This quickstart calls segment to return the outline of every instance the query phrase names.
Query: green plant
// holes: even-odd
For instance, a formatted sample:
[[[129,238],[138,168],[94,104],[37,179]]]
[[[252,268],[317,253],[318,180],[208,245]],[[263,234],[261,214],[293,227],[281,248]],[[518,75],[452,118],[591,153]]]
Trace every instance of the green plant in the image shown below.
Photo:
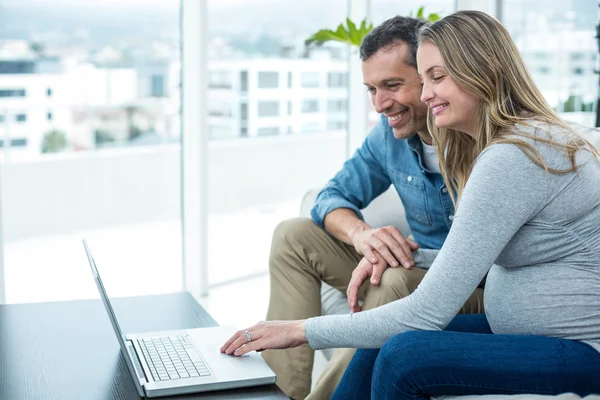
[[[41,148],[41,153],[50,153],[63,151],[67,147],[68,143],[65,133],[59,130],[55,129],[45,134],[42,141]]]
[[[366,18],[361,21],[358,25],[348,18],[346,20],[346,27],[343,23],[339,25],[335,31],[327,29],[322,29],[317,32],[305,40],[305,45],[309,46],[313,44],[320,46],[329,41],[335,41],[345,43],[358,48],[365,36],[373,29],[373,24],[368,22]],[[416,13],[416,18],[424,18],[431,22],[434,22],[440,19],[439,13],[432,13],[427,15],[427,17],[424,16],[424,7],[420,7]],[[413,16],[412,11],[409,16]]]

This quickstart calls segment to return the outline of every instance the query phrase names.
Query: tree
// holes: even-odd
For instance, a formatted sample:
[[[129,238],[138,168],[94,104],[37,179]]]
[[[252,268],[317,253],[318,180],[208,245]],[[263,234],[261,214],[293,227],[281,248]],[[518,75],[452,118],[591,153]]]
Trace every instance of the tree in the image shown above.
[[[59,130],[55,129],[45,134],[42,141],[41,150],[42,153],[49,153],[60,152],[66,149],[68,144],[67,138],[65,133]]]
[[[106,131],[100,129],[96,129],[95,131],[94,129],[94,138],[96,146],[100,146],[107,143],[113,142],[116,140],[115,139],[111,134]]]

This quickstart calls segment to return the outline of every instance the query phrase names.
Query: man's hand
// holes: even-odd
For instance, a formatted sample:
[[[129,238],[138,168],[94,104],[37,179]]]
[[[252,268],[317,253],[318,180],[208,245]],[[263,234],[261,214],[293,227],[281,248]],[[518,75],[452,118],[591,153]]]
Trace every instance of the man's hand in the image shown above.
[[[377,253],[390,267],[397,267],[401,265],[408,270],[414,266],[413,251],[418,249],[418,244],[405,238],[397,228],[393,226],[387,226],[385,227],[365,230],[352,235],[351,239],[353,245],[358,253],[362,255],[373,264],[378,263]]]

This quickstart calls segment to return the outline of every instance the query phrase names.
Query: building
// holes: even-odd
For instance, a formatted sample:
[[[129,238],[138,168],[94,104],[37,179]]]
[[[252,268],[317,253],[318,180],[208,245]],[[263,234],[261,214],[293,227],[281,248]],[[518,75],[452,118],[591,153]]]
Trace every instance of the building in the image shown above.
[[[348,108],[347,65],[342,61],[303,59],[253,59],[249,60],[209,61],[209,92],[208,106],[210,133],[211,139],[283,135],[297,133],[303,133],[342,129],[346,129]]]
[[[12,41],[0,48],[0,144],[4,149],[4,157],[13,157],[18,157],[36,155],[40,153],[44,135],[51,131],[56,130],[63,132],[71,143],[78,147],[93,147],[95,127],[86,123],[82,124],[75,117],[81,114],[81,110],[102,107],[118,107],[137,100],[137,82],[136,71],[132,69],[118,69],[98,68],[89,64],[78,64],[69,66],[56,59],[44,59],[37,56],[24,46],[18,46]]]

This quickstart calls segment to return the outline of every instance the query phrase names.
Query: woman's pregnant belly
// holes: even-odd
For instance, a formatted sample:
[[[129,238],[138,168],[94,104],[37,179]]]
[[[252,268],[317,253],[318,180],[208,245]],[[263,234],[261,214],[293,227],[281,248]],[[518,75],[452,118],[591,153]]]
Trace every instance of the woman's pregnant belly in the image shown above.
[[[489,272],[485,288],[485,308],[488,321],[493,332],[497,334],[525,334],[551,336],[570,339],[600,341],[600,267],[581,267],[564,265],[542,264],[542,265],[508,268],[494,265]]]

